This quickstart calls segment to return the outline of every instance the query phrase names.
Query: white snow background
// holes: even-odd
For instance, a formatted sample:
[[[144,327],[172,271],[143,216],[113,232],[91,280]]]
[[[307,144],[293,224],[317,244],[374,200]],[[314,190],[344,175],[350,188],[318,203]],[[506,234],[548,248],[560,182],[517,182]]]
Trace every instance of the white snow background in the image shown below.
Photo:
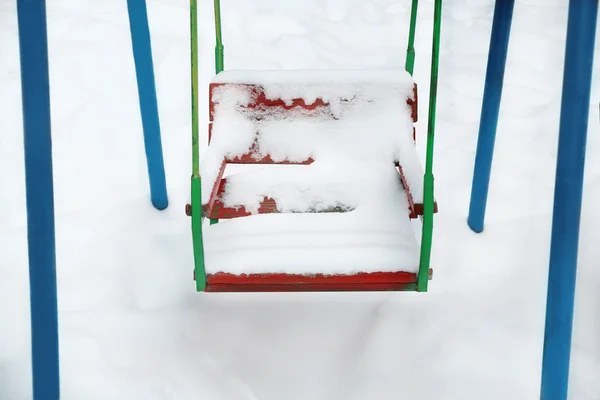
[[[468,229],[466,221],[493,8],[493,0],[447,0],[443,10],[435,173],[440,212],[436,215],[432,264],[435,272],[429,293],[197,294],[194,287],[190,224],[182,209],[188,198],[191,166],[188,1],[148,0],[170,206],[164,213],[154,210],[150,204],[135,76],[125,1],[54,0],[47,2],[51,85],[62,398],[67,400],[198,399],[222,400],[483,399],[537,399],[539,392],[549,246],[568,0],[516,1],[485,232],[477,236]],[[403,67],[411,2],[393,0],[222,0],[226,68],[234,69]],[[0,400],[31,399],[29,304],[23,152],[16,1],[2,0],[0,4]],[[600,152],[598,60],[596,56],[585,179],[570,386],[571,399],[600,399],[599,245],[595,230],[600,221]],[[421,160],[424,154],[433,10],[433,1],[420,1],[415,78],[419,84],[420,114],[417,137]],[[207,85],[214,73],[213,2],[204,0],[199,3],[201,131],[207,118]]]

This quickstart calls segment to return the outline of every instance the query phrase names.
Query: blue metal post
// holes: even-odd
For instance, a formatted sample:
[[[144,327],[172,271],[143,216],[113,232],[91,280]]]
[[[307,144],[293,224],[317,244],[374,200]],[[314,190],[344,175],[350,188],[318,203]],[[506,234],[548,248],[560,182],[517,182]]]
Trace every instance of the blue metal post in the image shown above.
[[[160,125],[157,101],[149,25],[146,4],[146,0],[127,0],[129,18],[133,52],[136,71],[139,99],[143,128],[152,203],[157,209],[162,210],[168,207],[168,199],[161,138]]]
[[[576,277],[581,208],[587,133],[589,118],[590,97],[598,8],[598,0],[570,0],[569,8],[561,111],[553,215],[545,330],[543,353],[541,392],[541,400],[567,400]]]
[[[36,400],[58,400],[60,395],[59,384],[59,360],[55,240],[52,157],[49,83],[46,14],[45,0],[18,0],[17,5],[20,54],[25,164],[30,295],[33,396]]]
[[[478,233],[483,231],[493,154],[500,107],[504,76],[514,4],[514,0],[496,0],[493,21],[488,58],[484,92],[473,178],[468,222],[469,228]]]

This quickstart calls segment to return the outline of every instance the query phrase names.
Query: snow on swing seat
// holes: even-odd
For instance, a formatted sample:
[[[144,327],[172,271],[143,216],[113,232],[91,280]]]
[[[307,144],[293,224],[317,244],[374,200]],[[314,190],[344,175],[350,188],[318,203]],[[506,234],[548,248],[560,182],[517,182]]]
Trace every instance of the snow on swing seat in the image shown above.
[[[408,216],[413,216],[415,199],[422,203],[423,172],[415,150],[413,124],[416,119],[416,92],[412,77],[402,69],[388,70],[256,71],[228,71],[218,74],[211,84],[209,146],[203,157],[201,167],[204,213],[211,218],[233,218],[205,228],[207,286],[233,285],[236,277],[245,276],[246,280],[277,276],[282,285],[289,276],[302,276],[309,280],[319,276],[347,276],[347,290],[352,290],[352,276],[360,274],[383,285],[381,290],[415,282],[419,258],[419,247]],[[227,174],[230,164],[256,164],[237,168],[237,173]]]
[[[347,213],[311,214],[266,214],[223,221],[205,228],[205,255],[208,289],[218,290],[219,285],[235,285],[248,288],[248,284],[258,284],[264,291],[266,283],[289,287],[290,284],[321,285],[334,284],[338,289],[343,285],[357,286],[366,282],[379,283],[385,291],[415,282],[419,259],[419,247],[404,209],[397,208],[396,213],[397,221],[360,209]]]

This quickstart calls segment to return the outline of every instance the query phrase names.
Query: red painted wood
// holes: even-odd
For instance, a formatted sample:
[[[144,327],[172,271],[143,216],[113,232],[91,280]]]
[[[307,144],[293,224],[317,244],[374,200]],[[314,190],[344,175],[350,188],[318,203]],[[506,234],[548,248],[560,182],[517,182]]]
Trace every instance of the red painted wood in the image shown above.
[[[277,165],[281,164],[298,165],[308,165],[313,163],[314,159],[310,157],[304,160],[300,161],[291,161],[287,160],[281,161],[274,161],[270,155],[262,156],[257,154],[256,148],[258,147],[256,141],[251,147],[248,153],[234,158],[228,158],[226,161],[233,164],[273,164]]]
[[[210,214],[214,208],[215,203],[218,197],[218,191],[220,187],[217,183],[222,181],[222,179],[227,164],[225,160],[223,160],[214,186],[208,203],[206,204],[203,203],[203,215],[210,215]]]
[[[209,88],[209,118],[210,122],[208,128],[208,140],[210,144],[212,138],[213,128],[212,121],[214,121],[215,103],[213,100],[215,88],[225,85],[231,85],[242,86],[248,88],[252,94],[252,101],[244,107],[254,109],[278,107],[286,110],[290,110],[296,108],[301,108],[305,110],[315,110],[319,108],[329,108],[329,104],[318,98],[312,103],[307,104],[303,99],[293,99],[290,104],[286,104],[282,99],[267,99],[264,92],[264,88],[259,85],[247,84],[234,84],[212,83]],[[256,141],[247,154],[226,161],[238,164],[307,164],[311,164],[314,160],[310,158],[301,162],[291,162],[287,161],[275,163],[270,156],[260,157],[256,157]],[[414,122],[418,120],[417,110],[418,96],[416,83],[413,88],[413,97],[407,99],[407,103],[411,109],[411,116]],[[413,127],[413,140],[416,140],[416,129]]]
[[[212,212],[208,214],[209,209],[206,210],[208,216],[209,214],[211,219],[231,219],[253,215],[245,209],[245,207],[241,206],[237,208],[229,207],[225,207],[221,200],[217,199],[212,208]],[[275,200],[265,197],[261,203],[257,213],[259,214],[279,213]]]
[[[288,110],[296,108],[301,108],[307,110],[315,110],[319,108],[329,108],[329,104],[324,102],[321,98],[317,98],[313,103],[307,103],[302,99],[292,99],[291,103],[287,103],[281,99],[268,99],[265,94],[262,87],[255,86],[254,89],[257,96],[254,104],[249,104],[247,108],[255,109],[260,108],[279,107]]]
[[[269,154],[261,158],[256,157],[255,153],[251,150],[250,152],[238,157],[227,159],[227,162],[233,164],[256,164],[279,165],[309,165],[313,163],[314,159],[309,157],[308,159],[299,162],[286,160],[282,161],[274,161]]]
[[[298,284],[319,282],[324,283],[367,283],[399,282],[404,283],[416,282],[416,274],[403,271],[395,272],[378,272],[368,273],[327,275],[323,274],[295,274],[275,273],[253,274],[242,274],[238,275],[234,274],[221,272],[208,275],[207,282],[212,284],[219,283],[228,283],[230,284],[243,282],[245,284]]]
[[[257,146],[257,141],[251,146],[251,147],[248,153],[232,158],[227,158],[226,161],[227,163],[236,164],[263,164],[276,165],[280,164],[301,165],[308,165],[314,162],[314,159],[311,157],[301,161],[291,161],[287,160],[281,161],[274,161],[270,155],[262,156],[258,155],[256,150]],[[213,126],[212,123],[209,123],[209,129],[208,133],[209,145],[212,137],[212,130]]]
[[[237,275],[222,273],[208,274],[206,292],[275,292],[308,291],[384,291],[414,289],[417,278],[416,274],[404,272],[378,272],[376,273],[361,273],[353,275],[331,275],[315,274],[311,275],[285,274],[259,274]],[[226,163],[245,164],[311,164],[314,160],[310,158],[298,163],[286,161],[275,163],[270,156],[256,157],[256,145],[253,145],[247,154],[231,159],[224,160],[209,201],[204,207],[205,215],[219,219],[240,217],[251,215],[242,207],[237,209],[224,207],[220,198],[224,191],[226,179],[222,179]],[[298,108],[313,110],[330,106],[321,99],[317,99],[312,103],[306,104],[303,99],[294,99],[289,105],[280,99],[271,100],[266,98],[263,88],[258,85],[242,84],[251,90],[252,102],[244,107],[252,109],[266,109],[270,107],[277,107],[287,110]],[[408,184],[401,167],[397,165],[399,174],[409,199],[409,212],[412,219],[423,213],[423,205],[414,203]],[[407,103],[411,109],[411,119],[417,123],[418,116],[417,103],[418,105],[417,88],[415,84],[412,98],[407,99]],[[275,200],[265,197],[259,209],[259,213],[269,213],[278,212]],[[213,100],[213,90],[222,84],[211,84],[209,92],[209,120],[214,121],[215,104]],[[209,126],[209,143],[212,136],[212,122]],[[416,140],[416,131],[413,127],[413,140]],[[431,280],[432,270],[428,270]],[[435,203],[435,212],[437,212],[437,203]]]
[[[410,187],[400,164],[396,162],[396,167],[399,173],[402,185],[404,189],[409,205],[409,218],[413,219],[418,217],[415,211],[415,206],[413,198],[410,189]]]
[[[213,219],[229,219],[250,216],[252,214],[246,210],[244,206],[234,207],[225,207],[223,202],[221,200],[225,192],[225,187],[227,182],[227,178],[223,178],[217,188],[214,202],[213,203],[212,208],[205,207],[205,215],[207,215]],[[276,201],[273,199],[268,197],[264,197],[259,206],[258,213],[259,214],[279,213]]]
[[[253,84],[229,83],[211,83],[209,87],[209,120],[214,121],[215,104],[213,100],[213,91],[217,88],[224,85],[231,85],[240,87],[244,87],[250,91],[252,102],[242,107],[245,107],[251,109],[257,109],[274,107],[278,107],[288,111],[296,108],[301,108],[305,110],[315,110],[321,108],[329,108],[329,104],[318,98],[312,103],[306,103],[303,98],[291,99],[291,103],[287,103],[281,99],[268,99],[265,94],[262,86]]]
[[[424,214],[424,205],[420,203],[418,203],[414,205],[414,210],[416,215],[420,216]],[[437,202],[434,202],[434,213],[438,213],[438,207]]]
[[[221,178],[225,167],[222,167],[219,178],[216,182],[220,182],[213,189],[209,204],[204,206],[204,215],[208,216],[213,219],[229,219],[249,216],[253,215],[242,206],[238,207],[225,207],[221,199],[225,192],[225,187],[227,182],[227,178]],[[410,218],[414,219],[423,214],[424,208],[422,203],[415,203],[413,198],[406,178],[400,165],[396,162],[396,166],[409,203],[408,213]],[[276,202],[273,198],[264,197],[259,206],[258,214],[279,213]],[[434,204],[434,213],[438,213],[437,201]]]
[[[228,163],[238,163],[249,164],[243,161],[245,157],[252,157],[248,154],[239,159],[234,159],[233,161],[225,160],[223,161],[208,202],[203,204],[203,215],[213,219],[229,219],[253,215],[242,206],[238,207],[225,207],[221,197],[225,194],[225,189],[227,182],[227,178],[223,178],[225,168]],[[259,214],[275,213],[279,212],[275,200],[265,197],[260,204],[258,211]],[[258,161],[265,161],[264,163],[268,164],[273,161],[268,156]],[[312,163],[314,160],[310,159],[301,163],[305,165]],[[296,164],[291,162],[276,163],[279,164]]]
[[[413,98],[409,98],[407,99],[407,103],[411,109],[411,118],[412,118],[414,124],[418,121],[418,95],[417,84],[415,83],[413,87]]]
[[[234,208],[225,207],[220,199],[224,192],[226,179],[221,179],[226,163],[239,164],[279,164],[308,165],[315,161],[312,157],[300,162],[293,162],[289,161],[275,162],[269,155],[263,156],[256,153],[257,146],[256,141],[246,154],[230,159],[225,160],[214,186],[209,203],[203,206],[204,214],[215,219],[227,219],[252,215],[244,207]],[[308,104],[302,99],[293,99],[291,103],[287,104],[282,99],[267,99],[263,89],[260,85],[246,84],[228,84],[212,83],[209,89],[209,117],[211,122],[214,118],[215,105],[213,98],[215,89],[223,85],[232,85],[243,86],[250,90],[252,101],[244,107],[255,109],[274,107],[278,107],[288,110],[295,108],[301,108],[307,110],[315,110],[319,108],[329,107],[329,105],[321,99],[317,99],[312,103]],[[409,214],[411,218],[416,218],[423,213],[423,204],[414,204],[408,183],[401,167],[397,164],[402,183],[406,191],[409,204]],[[265,197],[258,210],[259,214],[279,212],[275,200]],[[406,100],[411,109],[411,117],[415,123],[418,117],[417,110],[418,96],[416,83],[413,89],[413,97]],[[212,121],[209,126],[209,143],[212,138]],[[416,140],[416,131],[413,127],[413,140]],[[434,210],[437,212],[437,202]]]
[[[247,274],[237,275],[225,273],[208,274],[206,291],[211,292],[267,292],[320,291],[377,291],[402,290],[415,285],[417,278],[415,273],[401,272],[387,272],[361,273],[350,275],[333,275],[315,274],[311,275],[289,274]],[[431,279],[432,269],[429,273]]]
[[[396,163],[397,168],[400,176],[401,181],[405,191],[409,205],[409,216],[412,220],[418,217],[418,216],[422,216],[424,212],[424,205],[421,203],[414,203],[414,200],[410,191],[410,187],[407,180],[402,168],[400,164]],[[434,213],[438,213],[438,207],[437,202],[434,201]]]
[[[209,86],[209,121],[214,121],[215,104],[213,100],[213,91],[217,88],[224,85],[232,85],[244,87],[250,90],[252,102],[244,106],[251,109],[256,109],[274,107],[279,107],[286,110],[301,108],[305,110],[315,110],[321,108],[329,108],[329,104],[319,97],[312,103],[307,103],[301,98],[292,99],[290,104],[285,102],[281,99],[268,99],[265,94],[262,86],[253,84],[227,83],[211,83]],[[413,88],[413,97],[407,99],[407,103],[411,109],[411,117],[414,123],[418,121],[418,94],[416,83]]]
[[[359,283],[337,284],[300,284],[296,285],[290,284],[249,284],[237,283],[235,284],[208,284],[205,288],[205,292],[262,292],[264,293],[269,292],[273,293],[278,292],[324,292],[359,291],[363,292],[370,291],[405,291],[412,287],[414,288],[415,283],[381,283],[365,284]]]

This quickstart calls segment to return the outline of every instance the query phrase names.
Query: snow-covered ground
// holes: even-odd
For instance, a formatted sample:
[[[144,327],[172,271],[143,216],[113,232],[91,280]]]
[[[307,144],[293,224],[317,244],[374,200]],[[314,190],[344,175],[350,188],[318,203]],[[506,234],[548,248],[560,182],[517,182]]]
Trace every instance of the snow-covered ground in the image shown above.
[[[466,220],[493,5],[493,0],[447,0],[443,15],[435,173],[440,211],[435,220],[433,263],[435,272],[429,293],[199,294],[195,292],[189,220],[182,209],[189,196],[190,142],[188,5],[187,1],[149,0],[149,7],[170,202],[169,210],[156,212],[149,203],[143,144],[125,1],[48,1],[50,69],[51,75],[62,388],[63,399],[254,399],[267,400],[324,399],[537,399],[539,388],[553,188],[568,2],[564,0],[533,0],[516,2],[485,233],[477,235],[469,231]],[[273,0],[222,0],[226,68],[270,69],[293,68],[399,67],[404,64],[409,2],[390,0],[312,0],[280,2]],[[1,0],[0,13],[0,400],[18,400],[31,398],[26,228],[19,67],[15,1]],[[570,389],[573,400],[600,398],[600,320],[598,316],[599,252],[594,230],[600,222],[600,212],[593,208],[600,200],[600,135],[598,108],[600,99],[599,60],[596,56],[584,194]],[[423,158],[429,78],[432,0],[420,3],[415,77],[420,87],[419,155]],[[205,89],[213,75],[214,44],[211,0],[199,1],[201,84]],[[207,96],[201,96],[201,110],[206,109]]]

